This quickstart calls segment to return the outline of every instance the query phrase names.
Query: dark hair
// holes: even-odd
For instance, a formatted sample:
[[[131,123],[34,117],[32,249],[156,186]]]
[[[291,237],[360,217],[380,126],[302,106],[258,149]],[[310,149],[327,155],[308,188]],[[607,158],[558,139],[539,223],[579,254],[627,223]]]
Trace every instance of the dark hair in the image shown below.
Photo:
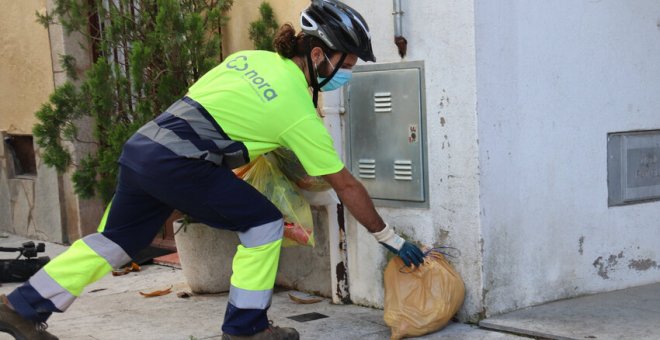
[[[283,25],[279,28],[273,41],[276,52],[282,56],[290,59],[296,56],[303,56],[307,54],[309,50],[315,47],[320,47],[329,56],[336,52],[330,48],[318,38],[313,36],[307,35],[302,32],[296,34],[295,30],[291,24],[288,23]]]

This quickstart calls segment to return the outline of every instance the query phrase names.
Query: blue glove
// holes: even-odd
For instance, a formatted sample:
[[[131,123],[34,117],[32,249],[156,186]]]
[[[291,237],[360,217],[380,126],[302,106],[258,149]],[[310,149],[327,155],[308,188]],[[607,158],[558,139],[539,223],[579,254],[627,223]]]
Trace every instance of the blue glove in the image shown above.
[[[398,251],[394,248],[386,244],[381,242],[381,244],[387,248],[387,249],[400,257],[403,261],[406,266],[410,267],[411,264],[417,267],[424,262],[424,254],[418,247],[411,243],[406,240]]]

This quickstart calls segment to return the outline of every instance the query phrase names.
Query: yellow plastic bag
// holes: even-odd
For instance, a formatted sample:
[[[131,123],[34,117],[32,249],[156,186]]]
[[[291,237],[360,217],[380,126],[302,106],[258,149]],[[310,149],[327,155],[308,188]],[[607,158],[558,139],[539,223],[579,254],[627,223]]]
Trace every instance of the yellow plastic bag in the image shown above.
[[[320,191],[325,191],[331,188],[330,184],[325,181],[321,176],[309,176],[303,167],[300,161],[292,150],[284,148],[279,148],[271,152],[271,153],[278,162],[280,168],[285,176],[300,188],[305,190],[317,192]]]
[[[253,186],[273,203],[280,211],[284,217],[284,233],[283,246],[303,245],[314,246],[315,244],[313,234],[313,220],[310,207],[302,195],[278,168],[277,161],[262,155],[257,158],[248,164],[234,170],[235,174]]]
[[[460,276],[439,252],[433,250],[428,253],[422,266],[414,269],[405,266],[401,258],[397,256],[391,259],[386,268],[384,275],[385,293],[384,320],[391,329],[391,339],[400,339],[404,337],[419,336],[436,331],[444,327],[460,308],[463,302],[465,293],[464,283]]]

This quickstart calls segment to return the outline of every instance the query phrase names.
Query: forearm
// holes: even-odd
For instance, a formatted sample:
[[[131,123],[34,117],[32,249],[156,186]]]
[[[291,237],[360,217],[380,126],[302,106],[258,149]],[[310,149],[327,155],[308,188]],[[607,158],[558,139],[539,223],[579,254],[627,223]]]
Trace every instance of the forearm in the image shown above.
[[[380,231],[385,227],[385,224],[375,209],[372,201],[363,185],[352,176],[348,170],[344,168],[339,172],[334,174],[323,176],[326,181],[331,185],[338,195],[343,204],[350,212],[358,222],[364,226],[368,231],[372,233]]]
[[[390,226],[386,225],[375,209],[372,201],[363,185],[352,176],[345,168],[337,173],[323,176],[326,181],[332,186],[345,206],[357,220],[360,223],[373,235],[375,239],[391,251],[401,257],[406,266],[414,265],[417,266],[423,263],[424,259],[424,255],[418,247],[400,237]]]
[[[338,194],[353,216],[373,235],[376,240],[395,254],[399,255],[407,266],[413,265],[418,266],[424,262],[424,255],[418,247],[406,241],[393,230],[390,226],[386,225],[376,211],[371,200],[363,186],[361,184]]]
[[[345,188],[337,193],[344,206],[349,210],[353,217],[369,231],[372,233],[380,231],[385,227],[385,223],[377,212],[365,188],[359,183],[359,182],[355,182],[358,184]]]

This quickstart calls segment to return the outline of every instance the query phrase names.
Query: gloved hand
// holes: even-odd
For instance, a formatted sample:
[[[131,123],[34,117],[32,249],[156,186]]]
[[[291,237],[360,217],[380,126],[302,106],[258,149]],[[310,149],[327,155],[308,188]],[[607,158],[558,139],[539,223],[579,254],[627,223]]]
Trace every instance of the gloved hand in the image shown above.
[[[402,238],[398,235],[386,224],[385,228],[381,231],[372,234],[382,245],[395,254],[399,255],[406,266],[412,266],[410,265],[418,266],[424,262],[424,254],[418,247]]]
[[[410,267],[411,265],[418,266],[424,262],[424,254],[417,246],[405,240],[400,250],[397,250],[384,243],[380,243],[383,245],[389,250],[400,257],[403,261],[406,266]]]

